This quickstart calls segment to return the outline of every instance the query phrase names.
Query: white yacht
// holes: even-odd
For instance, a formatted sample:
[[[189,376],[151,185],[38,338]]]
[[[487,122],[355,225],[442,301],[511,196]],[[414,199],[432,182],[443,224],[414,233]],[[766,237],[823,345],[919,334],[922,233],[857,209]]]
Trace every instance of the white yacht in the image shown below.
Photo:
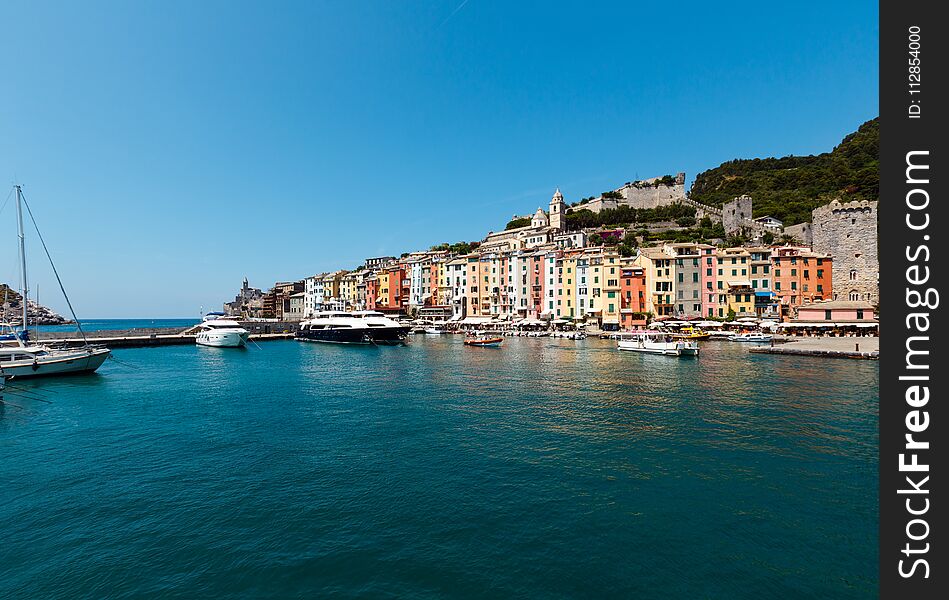
[[[732,335],[728,337],[728,341],[745,342],[768,342],[772,341],[773,337],[772,335],[768,334],[752,332],[739,333],[741,334]]]
[[[404,344],[409,328],[375,311],[328,311],[319,313],[311,319],[303,321],[296,335],[296,339],[303,341],[350,344],[375,344],[398,345]]]
[[[190,329],[185,333],[194,333],[196,344],[205,346],[218,347],[245,347],[249,337],[249,332],[234,320],[228,319],[221,313],[209,313],[200,324]]]
[[[676,356],[697,356],[699,351],[698,345],[695,341],[679,338],[675,338],[670,334],[662,332],[642,331],[629,334],[624,334],[617,343],[618,349],[646,353]]]

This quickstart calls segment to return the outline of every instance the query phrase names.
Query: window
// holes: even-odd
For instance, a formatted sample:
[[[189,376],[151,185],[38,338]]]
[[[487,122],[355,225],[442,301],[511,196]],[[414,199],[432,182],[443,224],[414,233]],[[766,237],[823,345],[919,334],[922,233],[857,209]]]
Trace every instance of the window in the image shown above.
[[[849,280],[852,281],[856,281],[857,279],[857,270],[855,269],[851,269],[849,273]]]
[[[857,309],[856,314],[857,321],[858,320],[863,320],[864,318],[864,310],[860,309]]]
[[[832,311],[830,310],[825,310],[824,313],[824,320],[827,321],[831,321],[832,319]]]
[[[852,301],[859,301],[860,297],[859,293],[855,291],[851,291],[849,294],[849,300]]]
[[[791,288],[792,290],[796,290],[797,288],[797,282],[793,281],[791,283]]]

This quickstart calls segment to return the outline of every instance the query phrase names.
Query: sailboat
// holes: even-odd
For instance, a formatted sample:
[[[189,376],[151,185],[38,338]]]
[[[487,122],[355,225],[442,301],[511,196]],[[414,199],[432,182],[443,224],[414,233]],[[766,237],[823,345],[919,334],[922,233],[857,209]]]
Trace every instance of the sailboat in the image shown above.
[[[8,340],[5,346],[0,346],[0,371],[6,377],[14,377],[19,378],[94,372],[112,354],[108,348],[89,344],[67,296],[66,300],[84,343],[81,348],[57,349],[29,342],[28,315],[28,291],[23,210],[25,199],[20,185],[15,185],[18,226],[19,250],[21,262],[21,281],[22,327],[19,335],[14,335],[15,346]],[[65,291],[54,264],[53,271],[65,297]],[[37,228],[37,233],[49,259],[49,253]],[[26,207],[32,220],[32,214],[27,203]]]

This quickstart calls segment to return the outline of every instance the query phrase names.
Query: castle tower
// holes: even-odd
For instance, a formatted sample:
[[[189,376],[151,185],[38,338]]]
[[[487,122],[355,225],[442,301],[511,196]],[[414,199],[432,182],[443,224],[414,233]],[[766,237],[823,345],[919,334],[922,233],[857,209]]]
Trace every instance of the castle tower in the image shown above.
[[[565,222],[564,218],[566,207],[563,196],[558,187],[555,192],[551,200],[549,208],[549,213],[550,227],[562,231],[565,227]]]
[[[848,301],[863,301],[879,305],[878,211],[878,201],[853,201],[844,203],[835,200],[812,211],[812,227],[813,249],[818,252],[827,253],[833,256],[832,286],[834,299]]]

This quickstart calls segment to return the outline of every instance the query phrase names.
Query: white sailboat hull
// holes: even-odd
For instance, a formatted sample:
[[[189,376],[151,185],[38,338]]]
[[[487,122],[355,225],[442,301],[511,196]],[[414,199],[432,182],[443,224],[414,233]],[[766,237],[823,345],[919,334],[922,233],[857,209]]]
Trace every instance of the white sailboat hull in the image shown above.
[[[39,356],[34,360],[21,360],[0,363],[3,374],[8,377],[22,378],[79,373],[88,373],[96,371],[110,355],[110,350],[103,348],[77,349],[73,351],[64,351],[49,355]]]

